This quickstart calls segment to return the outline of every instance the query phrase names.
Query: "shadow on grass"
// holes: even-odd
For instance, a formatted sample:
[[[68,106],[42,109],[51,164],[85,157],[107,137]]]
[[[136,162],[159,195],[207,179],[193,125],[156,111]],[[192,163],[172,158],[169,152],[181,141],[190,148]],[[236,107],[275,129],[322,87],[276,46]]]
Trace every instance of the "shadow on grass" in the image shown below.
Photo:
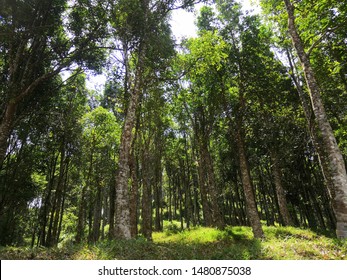
[[[261,256],[261,245],[259,240],[250,240],[246,239],[241,241],[235,242],[231,240],[222,240],[206,243],[196,243],[174,242],[155,243],[143,241],[117,241],[113,242],[112,246],[104,249],[108,251],[104,257],[107,259],[147,259],[170,260],[188,260],[205,259],[216,260],[229,259],[238,260],[259,259]]]
[[[241,227],[229,227],[224,230],[219,232],[215,239],[207,242],[202,242],[199,238],[195,239],[189,234],[185,237],[177,241],[172,241],[164,240],[151,242],[147,242],[141,239],[131,242],[125,246],[114,240],[114,247],[112,250],[112,257],[118,259],[122,258],[129,259],[148,259],[171,260],[191,260],[202,259],[219,260],[226,259],[239,260],[262,259],[261,241],[253,238],[251,231]],[[130,248],[125,252],[121,249],[125,247]],[[121,241],[125,243],[130,241]]]
[[[123,240],[101,241],[93,245],[89,244],[82,244],[78,245],[70,243],[58,248],[36,248],[32,249],[28,248],[4,247],[0,249],[0,259],[33,259],[88,260],[110,260],[114,259],[125,260],[240,260],[285,259],[346,259],[347,247],[347,242],[338,241],[321,236],[312,231],[289,227],[264,227],[266,239],[262,240],[254,239],[250,228],[244,227],[228,227],[222,231],[209,228],[197,228],[174,234],[165,232],[156,234],[153,242],[149,242],[140,237],[134,240]]]
[[[40,249],[16,248],[4,250],[0,250],[0,255],[2,259],[75,259],[93,260],[102,259],[137,260],[196,260],[201,259],[218,260],[227,259],[238,260],[261,259],[261,241],[253,238],[248,230],[237,228],[228,228],[224,231],[220,231],[215,239],[207,242],[203,242],[186,238],[176,241],[167,241],[169,240],[149,242],[142,238],[131,240],[124,240],[102,241],[94,245],[83,244],[77,245],[65,246],[61,248],[47,249],[42,248]]]

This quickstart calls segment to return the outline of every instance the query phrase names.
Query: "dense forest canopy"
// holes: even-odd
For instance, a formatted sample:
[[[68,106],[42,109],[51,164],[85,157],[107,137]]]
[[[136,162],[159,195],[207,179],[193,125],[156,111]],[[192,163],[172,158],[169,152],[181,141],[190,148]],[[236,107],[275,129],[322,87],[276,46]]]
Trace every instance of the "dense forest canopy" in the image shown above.
[[[152,240],[152,231],[163,231],[163,221],[179,221],[181,229],[202,225],[222,229],[227,226],[251,226],[255,239],[264,237],[262,225],[306,227],[321,232],[334,232],[338,238],[347,238],[347,179],[345,163],[347,158],[347,1],[317,1],[261,0],[262,15],[243,12],[240,2],[229,0],[202,1],[186,0],[0,0],[0,245],[55,246],[62,242],[96,242],[102,239],[131,239],[141,235],[148,240]],[[176,41],[170,26],[172,11],[179,9],[192,10],[196,3],[204,3],[196,18],[198,36]],[[86,87],[87,72],[106,76],[105,86],[100,90],[92,90]]]

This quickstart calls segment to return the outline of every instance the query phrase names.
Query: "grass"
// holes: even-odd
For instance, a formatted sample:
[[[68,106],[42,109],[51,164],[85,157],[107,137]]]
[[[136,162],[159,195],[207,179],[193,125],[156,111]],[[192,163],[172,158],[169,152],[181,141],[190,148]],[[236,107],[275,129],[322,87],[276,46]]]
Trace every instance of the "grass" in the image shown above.
[[[190,259],[225,259],[248,260],[252,259],[267,260],[307,260],[311,259],[330,260],[347,260],[347,241],[339,240],[315,233],[309,230],[290,227],[264,227],[265,236],[264,240],[253,239],[251,228],[245,227],[228,227],[223,231],[212,228],[198,227],[188,230],[180,231],[176,224],[166,224],[164,232],[153,233],[153,242],[149,242],[140,237],[135,240],[101,241],[94,245],[84,244],[80,245],[66,244],[60,247],[48,249],[44,248],[27,248],[5,247],[0,248],[0,259],[43,259],[47,260],[54,259],[94,260],[109,259],[157,259],[161,260]]]

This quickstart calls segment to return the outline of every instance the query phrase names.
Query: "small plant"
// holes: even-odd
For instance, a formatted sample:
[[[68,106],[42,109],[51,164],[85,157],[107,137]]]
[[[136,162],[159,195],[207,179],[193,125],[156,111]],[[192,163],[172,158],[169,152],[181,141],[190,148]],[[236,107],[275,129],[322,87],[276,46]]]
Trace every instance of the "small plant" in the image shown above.
[[[182,231],[181,230],[180,224],[176,221],[173,221],[169,222],[165,224],[164,225],[164,231],[165,231],[167,235],[177,234]]]

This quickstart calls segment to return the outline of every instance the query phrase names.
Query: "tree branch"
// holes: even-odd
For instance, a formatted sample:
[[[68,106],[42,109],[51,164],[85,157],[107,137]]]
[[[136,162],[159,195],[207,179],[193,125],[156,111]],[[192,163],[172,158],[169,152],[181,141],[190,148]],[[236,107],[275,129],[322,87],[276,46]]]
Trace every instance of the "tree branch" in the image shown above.
[[[325,39],[328,34],[334,31],[343,25],[341,24],[339,25],[338,25],[333,28],[329,28],[324,31],[320,36],[311,46],[307,52],[307,56],[309,57],[313,50]]]

